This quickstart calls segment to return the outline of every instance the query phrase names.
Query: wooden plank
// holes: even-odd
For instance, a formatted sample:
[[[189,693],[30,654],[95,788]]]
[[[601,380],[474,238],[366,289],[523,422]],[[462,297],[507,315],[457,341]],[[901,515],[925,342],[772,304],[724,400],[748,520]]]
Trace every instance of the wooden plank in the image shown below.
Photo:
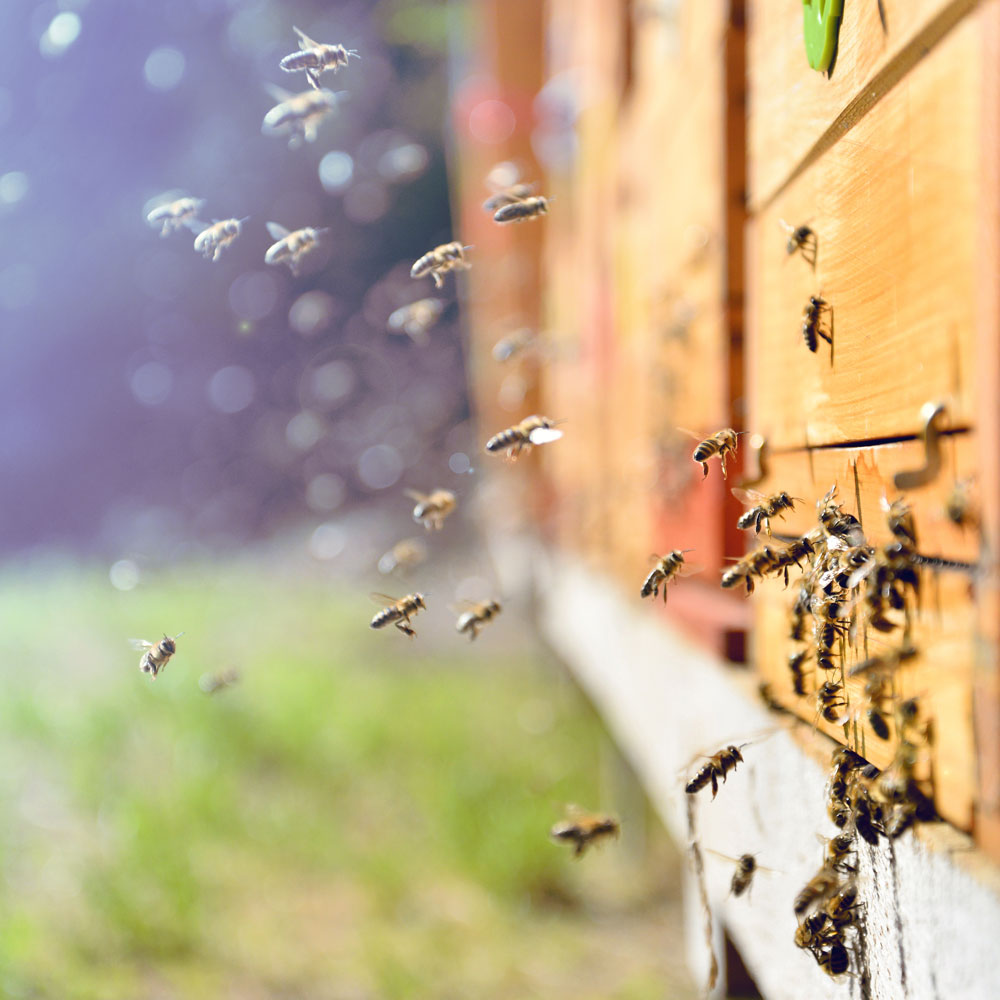
[[[751,0],[748,7],[749,153],[749,201],[755,207],[765,204],[817,147],[847,130],[957,24],[977,4],[974,0],[882,0],[887,30],[883,30],[877,1],[845,3],[836,61],[829,79],[809,67],[803,43],[803,14],[801,2],[776,3],[771,0]]]
[[[922,609],[914,624],[911,640],[921,655],[899,669],[897,689],[900,698],[919,697],[923,720],[933,720],[934,744],[926,749],[926,773],[933,775],[938,809],[945,818],[966,830],[971,829],[973,806],[977,799],[975,751],[972,729],[972,684],[975,656],[976,607],[971,598],[972,578],[968,573],[922,571]],[[897,497],[891,480],[895,472],[921,465],[922,449],[916,441],[865,449],[823,449],[810,454],[794,453],[774,457],[770,477],[758,487],[765,493],[783,489],[808,500],[786,518],[773,521],[773,530],[793,535],[814,527],[817,515],[812,503],[836,482],[844,510],[860,517],[870,543],[883,544],[891,538],[881,506],[882,496]],[[751,600],[755,617],[753,645],[755,667],[781,702],[822,731],[845,743],[844,729],[819,719],[812,690],[828,678],[810,672],[806,698],[795,697],[787,664],[788,654],[808,646],[789,639],[789,613],[798,591],[795,579],[784,592],[781,581],[767,580],[760,584]],[[920,553],[966,562],[978,558],[979,540],[976,531],[958,529],[944,517],[943,506],[955,480],[976,473],[978,455],[975,435],[957,435],[946,443],[946,468],[936,480],[906,495],[916,520]],[[883,742],[872,731],[861,714],[848,743],[881,768],[893,760],[894,740]],[[844,651],[846,667],[870,655],[900,646],[902,631],[888,635],[872,632]],[[848,704],[864,707],[863,679],[847,679]]]
[[[981,145],[983,55],[980,18],[967,18],[855,128],[756,217],[748,238],[752,277],[748,285],[750,425],[778,449],[916,434],[921,406],[928,401],[945,400],[953,426],[975,423],[977,261],[980,249],[978,223],[984,157],[991,155]],[[834,307],[834,352],[822,340],[815,354],[808,351],[801,333],[803,307],[811,295],[820,294]],[[781,219],[795,225],[808,222],[818,235],[819,255],[815,273],[799,255],[787,256]]]

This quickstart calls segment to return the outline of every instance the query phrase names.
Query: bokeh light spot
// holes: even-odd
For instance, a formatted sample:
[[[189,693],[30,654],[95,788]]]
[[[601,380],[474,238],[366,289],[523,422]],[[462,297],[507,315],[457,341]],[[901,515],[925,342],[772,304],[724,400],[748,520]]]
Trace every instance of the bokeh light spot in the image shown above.
[[[278,287],[276,279],[269,273],[260,270],[239,275],[233,282],[229,290],[229,302],[234,313],[242,320],[260,320],[267,316],[275,307],[278,297]]]
[[[325,512],[333,510],[342,504],[346,496],[346,485],[342,477],[332,473],[323,473],[312,478],[307,485],[305,495],[307,505],[313,510],[319,512]]]
[[[345,361],[331,361],[316,368],[312,375],[312,390],[315,396],[320,400],[327,403],[337,403],[349,395],[355,386],[356,378],[353,368]]]
[[[404,466],[403,460],[396,448],[386,444],[379,444],[366,449],[359,458],[357,469],[359,478],[364,485],[372,489],[385,489],[395,484],[401,477]]]
[[[131,591],[138,585],[140,577],[139,569],[135,562],[129,559],[117,560],[109,569],[109,579],[113,587],[122,591]]]
[[[162,46],[153,50],[145,61],[143,73],[147,84],[155,90],[167,91],[176,87],[183,77],[186,63],[184,55],[177,49],[167,46]]]
[[[222,368],[213,375],[208,384],[208,397],[213,407],[220,412],[232,414],[246,409],[253,400],[255,389],[254,375],[245,367],[233,365]]]
[[[148,406],[155,406],[161,404],[169,397],[173,383],[173,377],[171,371],[165,366],[157,362],[150,361],[140,366],[132,375],[130,381],[130,387],[134,397],[141,403]]]
[[[42,55],[48,57],[55,57],[59,56],[74,43],[81,31],[82,23],[78,14],[70,11],[63,11],[54,16],[39,42],[39,49]]]
[[[373,222],[379,219],[386,213],[389,203],[388,194],[384,185],[376,181],[363,181],[353,186],[344,196],[343,205],[344,211],[350,220],[362,224]]]
[[[333,315],[335,303],[332,297],[326,292],[314,290],[300,295],[293,303],[289,311],[289,325],[298,333],[305,336],[312,336],[322,331],[328,326]]]
[[[456,452],[449,457],[448,464],[451,471],[457,474],[464,474],[470,471],[471,467],[471,462],[468,455],[463,452]]]
[[[429,161],[429,155],[425,147],[416,143],[407,143],[391,148],[381,155],[377,164],[377,171],[386,181],[395,182],[413,179],[425,170]]]
[[[320,161],[318,167],[319,178],[325,190],[330,193],[338,193],[350,184],[353,177],[354,168],[353,159],[349,154],[339,151],[331,151],[324,155]]]
[[[307,451],[317,443],[323,435],[324,429],[322,421],[314,414],[307,411],[303,411],[295,415],[286,426],[286,439],[291,446],[301,451]]]
[[[333,559],[342,552],[346,544],[346,533],[342,527],[332,522],[326,522],[315,529],[308,544],[309,551],[315,558],[323,560]]]
[[[28,175],[20,171],[10,171],[0,176],[0,202],[11,205],[15,204],[24,199],[28,192],[30,187]]]
[[[513,111],[506,103],[493,99],[489,99],[480,102],[473,107],[469,115],[468,128],[474,139],[487,144],[498,144],[509,138],[513,133],[516,126],[516,118]]]

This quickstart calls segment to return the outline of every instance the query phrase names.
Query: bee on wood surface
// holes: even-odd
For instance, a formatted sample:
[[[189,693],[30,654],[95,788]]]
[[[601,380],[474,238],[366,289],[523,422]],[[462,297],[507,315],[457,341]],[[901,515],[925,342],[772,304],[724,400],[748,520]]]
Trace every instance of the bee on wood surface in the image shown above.
[[[532,196],[511,202],[498,208],[493,215],[494,221],[501,224],[506,223],[523,221],[537,218],[548,212],[549,199],[542,196]]]
[[[899,543],[916,549],[917,543],[915,521],[912,511],[907,503],[901,498],[890,503],[883,497],[881,501],[882,509],[886,512],[888,528]]]
[[[831,976],[837,976],[846,973],[849,969],[849,954],[843,942],[836,940],[827,948],[814,953],[818,963],[825,973]]]
[[[731,491],[737,500],[750,508],[738,519],[737,527],[742,530],[754,529],[755,533],[759,535],[762,525],[769,536],[771,533],[770,518],[783,515],[784,510],[792,511],[796,500],[802,502],[800,498],[792,497],[785,491],[768,496],[755,490],[736,487]]]
[[[685,792],[689,794],[695,794],[710,783],[713,791],[713,800],[717,794],[719,777],[725,782],[729,772],[735,769],[738,763],[744,760],[740,752],[741,748],[733,745],[729,745],[711,757],[685,786]]]
[[[835,499],[837,488],[835,483],[824,497],[817,503],[819,522],[826,533],[842,542],[844,546],[853,547],[864,546],[866,541],[861,524],[854,515],[844,512]]]
[[[848,800],[851,812],[851,822],[856,833],[872,846],[878,846],[879,837],[885,833],[882,823],[883,816],[881,807],[872,799],[866,782],[856,777],[849,789]]]
[[[223,250],[234,242],[241,232],[242,224],[248,221],[249,216],[242,219],[233,218],[220,221],[215,221],[196,236],[193,246],[195,250],[200,253],[208,260],[217,261],[221,256]]]
[[[659,587],[663,586],[663,602],[667,602],[667,584],[670,580],[696,572],[693,568],[686,566],[684,559],[684,553],[692,550],[674,550],[662,557],[654,556],[657,561],[644,582],[640,592],[642,598],[659,595]]]
[[[834,724],[839,720],[839,714],[837,710],[847,704],[842,697],[842,688],[840,684],[832,681],[828,681],[818,688],[816,693],[818,710],[823,719]]]
[[[574,846],[574,857],[580,857],[590,845],[609,838],[617,839],[620,835],[620,821],[611,815],[589,813],[573,805],[566,807],[566,818],[552,827],[550,831],[550,837],[557,842],[571,842]]]
[[[388,332],[407,335],[417,344],[424,346],[429,342],[428,332],[437,322],[443,312],[444,304],[439,298],[424,298],[394,310],[387,319]]]
[[[814,230],[806,224],[793,226],[781,219],[781,224],[788,234],[786,245],[786,253],[789,257],[798,251],[815,271],[818,249],[818,237]]]
[[[823,909],[832,924],[838,928],[842,928],[854,922],[858,891],[856,886],[851,880],[844,885],[824,903]]]
[[[426,608],[423,595],[419,593],[410,594],[398,599],[384,594],[374,593],[370,595],[376,603],[383,603],[387,605],[373,617],[370,623],[371,629],[379,629],[391,624],[411,638],[415,636],[416,632],[410,625],[410,618]]]
[[[692,455],[693,460],[701,465],[703,469],[703,478],[708,478],[708,460],[713,457],[719,457],[723,478],[726,478],[726,459],[727,455],[735,457],[738,445],[738,432],[731,428],[725,428],[700,441]],[[697,440],[699,435],[691,431],[681,428],[683,433]]]
[[[396,573],[400,575],[414,568],[425,560],[427,555],[427,547],[423,540],[418,538],[409,538],[401,540],[380,557],[377,566],[380,572],[384,574]]]
[[[132,647],[144,651],[139,663],[140,670],[151,674],[152,679],[156,678],[165,668],[171,658],[176,652],[176,639],[183,635],[180,631],[177,636],[171,637],[164,634],[163,639],[155,643],[140,639],[130,639],[129,641]]]
[[[477,603],[465,602],[470,606],[463,612],[459,612],[455,609],[459,616],[456,625],[456,632],[468,634],[470,641],[476,638],[479,630],[488,622],[501,613],[502,608],[499,602],[493,599]]]
[[[852,867],[846,865],[846,860],[854,851],[854,836],[850,833],[841,833],[831,838],[826,842],[825,865],[839,871],[853,871]]]
[[[457,503],[455,494],[448,490],[438,489],[427,495],[412,489],[407,489],[403,492],[416,502],[413,511],[413,520],[423,524],[426,530],[441,530],[444,521],[452,512],[455,508]]]
[[[287,72],[295,72],[304,71],[311,87],[320,90],[319,78],[323,72],[330,70],[336,73],[339,68],[347,66],[350,57],[360,58],[356,50],[346,48],[340,44],[321,44],[316,42],[299,29],[293,26],[293,30],[299,38],[300,50],[282,58],[280,62],[281,69]]]
[[[485,445],[486,452],[495,453],[506,450],[507,457],[512,460],[518,458],[522,452],[530,451],[532,446],[551,442],[563,437],[563,432],[555,427],[556,421],[544,416],[533,415],[491,437]]]
[[[199,681],[199,687],[205,694],[212,695],[236,684],[240,679],[240,672],[235,668],[228,668],[214,674],[203,674]]]
[[[287,264],[293,275],[298,276],[302,261],[319,245],[320,239],[329,230],[307,227],[292,231],[274,222],[267,222],[266,227],[270,235],[276,241],[265,253],[265,263],[269,265]]]
[[[279,103],[269,110],[263,119],[262,132],[268,135],[289,135],[289,148],[298,148],[303,142],[312,143],[317,137],[320,123],[338,107],[342,92],[336,93],[326,89],[311,89],[295,95],[274,86],[268,88],[272,95]]]
[[[191,197],[182,197],[152,209],[146,216],[148,224],[153,227],[161,227],[160,237],[167,237],[173,232],[185,227],[197,233],[205,225],[196,218],[205,203],[204,199],[199,199]]]
[[[821,338],[830,344],[832,350],[833,340],[833,309],[826,300],[819,296],[814,295],[810,297],[803,311],[802,334],[807,347],[814,354],[818,348],[818,340]],[[824,316],[829,316],[829,323],[824,323]]]
[[[810,612],[811,594],[808,586],[802,585],[790,612],[790,619],[789,638],[798,642],[805,641],[806,617]]]
[[[469,246],[463,246],[458,240],[436,247],[417,260],[411,268],[411,277],[416,279],[430,274],[437,288],[442,288],[444,283],[443,274],[453,270],[468,270],[471,266],[464,253],[473,248]]]
[[[794,693],[800,697],[806,695],[805,684],[805,679],[803,668],[805,662],[809,655],[809,650],[803,650],[789,654],[788,659],[788,664],[789,670],[792,676],[792,685]]]
[[[505,207],[525,200],[532,197],[535,184],[517,183],[502,189],[495,193],[483,203],[483,209],[492,214]]]

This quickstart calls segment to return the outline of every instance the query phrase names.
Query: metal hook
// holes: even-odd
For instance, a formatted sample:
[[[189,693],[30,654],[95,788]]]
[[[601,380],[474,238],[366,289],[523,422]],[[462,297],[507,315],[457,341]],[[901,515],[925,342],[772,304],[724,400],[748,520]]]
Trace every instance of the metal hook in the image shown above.
[[[925,446],[925,465],[921,468],[896,473],[893,480],[896,488],[900,490],[907,490],[921,487],[936,478],[940,471],[942,463],[940,442],[941,426],[941,419],[946,413],[945,404],[940,403],[926,403],[921,409],[923,424],[921,436]]]
[[[769,476],[768,457],[768,446],[767,439],[759,434],[753,434],[748,443],[749,450],[756,455],[757,475],[743,478],[740,483],[740,488],[745,488],[755,486],[763,482]]]

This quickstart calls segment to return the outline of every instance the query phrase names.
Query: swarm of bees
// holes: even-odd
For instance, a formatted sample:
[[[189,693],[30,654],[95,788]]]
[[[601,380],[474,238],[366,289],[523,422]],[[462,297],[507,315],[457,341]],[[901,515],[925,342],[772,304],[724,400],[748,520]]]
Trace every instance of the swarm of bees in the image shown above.
[[[590,813],[573,804],[566,807],[565,819],[551,827],[550,836],[554,841],[574,844],[574,857],[581,857],[588,847],[603,840],[620,837],[620,821],[611,815]]]

